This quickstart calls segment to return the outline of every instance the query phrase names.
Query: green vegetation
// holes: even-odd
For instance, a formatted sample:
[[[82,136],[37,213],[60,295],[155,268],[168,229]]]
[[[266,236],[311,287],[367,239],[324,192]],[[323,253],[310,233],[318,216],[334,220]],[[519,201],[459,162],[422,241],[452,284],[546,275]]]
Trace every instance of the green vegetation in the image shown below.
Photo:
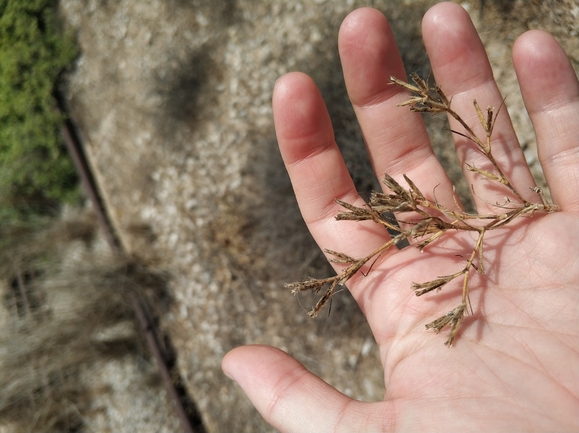
[[[57,112],[54,96],[55,85],[61,72],[77,56],[73,37],[61,31],[56,10],[57,0],[0,0],[0,221],[28,218],[33,215],[56,209],[60,203],[77,201],[80,196],[75,170],[63,144],[60,132],[63,116]]]

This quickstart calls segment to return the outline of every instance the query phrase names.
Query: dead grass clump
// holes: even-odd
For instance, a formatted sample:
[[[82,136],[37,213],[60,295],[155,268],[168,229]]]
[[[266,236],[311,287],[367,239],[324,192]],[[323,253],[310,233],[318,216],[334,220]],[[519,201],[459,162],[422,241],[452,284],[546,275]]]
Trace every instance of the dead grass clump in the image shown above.
[[[1,228],[0,273],[0,392],[0,425],[10,426],[10,430],[16,432],[43,431],[77,431],[83,427],[83,417],[90,413],[91,389],[82,383],[81,372],[83,368],[107,357],[120,357],[134,352],[139,343],[128,298],[129,293],[142,290],[144,284],[151,283],[150,278],[137,265],[119,257],[101,252],[93,220],[85,215],[78,215],[74,218],[53,222],[43,221],[32,226],[6,227]],[[103,252],[108,247],[103,242]]]

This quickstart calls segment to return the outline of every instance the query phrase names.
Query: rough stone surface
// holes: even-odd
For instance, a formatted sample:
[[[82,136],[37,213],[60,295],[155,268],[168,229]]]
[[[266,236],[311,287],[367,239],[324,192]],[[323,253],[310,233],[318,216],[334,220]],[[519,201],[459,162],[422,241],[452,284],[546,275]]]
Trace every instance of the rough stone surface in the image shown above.
[[[408,70],[428,74],[429,68],[420,35],[420,18],[435,1],[399,0],[330,2],[321,0],[286,1],[132,0],[61,0],[61,13],[77,33],[82,54],[69,78],[68,93],[71,116],[77,122],[110,215],[126,250],[153,266],[171,270],[173,306],[162,319],[177,351],[180,372],[203,417],[207,431],[271,431],[237,385],[222,375],[220,361],[229,349],[247,343],[271,344],[289,352],[322,378],[349,396],[366,401],[380,400],[385,392],[377,348],[364,318],[347,292],[335,297],[331,313],[311,321],[305,313],[315,300],[307,296],[292,298],[282,283],[331,272],[302,223],[276,144],[270,102],[274,81],[285,72],[297,70],[310,74],[319,85],[330,110],[338,140],[360,192],[377,188],[345,90],[337,52],[337,29],[348,12],[360,6],[375,6],[389,16]],[[573,1],[524,2],[480,1],[463,2],[480,30],[497,77],[539,183],[543,183],[534,152],[532,129],[523,109],[510,63],[510,50],[515,37],[528,28],[545,28],[559,37],[576,66],[579,59],[577,37],[579,6]],[[427,118],[437,155],[448,166],[453,178],[460,182],[447,132],[436,132],[445,122]],[[160,427],[150,418],[151,432]],[[123,431],[118,421],[113,430]]]

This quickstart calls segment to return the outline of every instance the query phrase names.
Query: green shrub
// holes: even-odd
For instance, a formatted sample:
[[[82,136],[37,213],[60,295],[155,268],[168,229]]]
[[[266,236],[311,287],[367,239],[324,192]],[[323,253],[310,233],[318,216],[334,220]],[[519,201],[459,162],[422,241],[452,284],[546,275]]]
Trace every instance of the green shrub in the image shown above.
[[[60,73],[74,60],[76,53],[74,39],[60,30],[56,8],[57,0],[0,0],[0,222],[6,218],[21,218],[55,208],[62,202],[74,202],[80,197],[75,170],[63,144],[60,132],[63,117],[55,109],[54,89]]]

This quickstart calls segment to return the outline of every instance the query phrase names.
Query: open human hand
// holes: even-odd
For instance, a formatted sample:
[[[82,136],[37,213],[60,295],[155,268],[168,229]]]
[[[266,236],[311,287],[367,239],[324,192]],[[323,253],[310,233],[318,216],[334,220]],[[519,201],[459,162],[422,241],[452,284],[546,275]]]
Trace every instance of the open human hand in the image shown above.
[[[368,276],[356,275],[347,284],[367,319],[380,350],[386,390],[383,402],[365,403],[350,399],[305,369],[299,362],[280,350],[265,346],[243,346],[230,351],[222,361],[225,374],[236,380],[265,419],[281,432],[330,431],[573,431],[579,430],[579,84],[567,57],[554,38],[544,32],[530,31],[518,38],[513,49],[513,59],[525,104],[536,132],[539,157],[554,202],[560,207],[560,212],[523,217],[485,236],[485,274],[475,276],[470,297],[474,314],[465,317],[453,348],[443,346],[444,338],[424,330],[424,324],[453,308],[461,290],[451,287],[417,298],[410,289],[411,283],[454,272],[465,259],[456,255],[473,241],[473,233],[456,233],[421,252],[412,247],[384,252]],[[454,205],[452,184],[434,154],[420,115],[395,106],[409,98],[405,91],[388,83],[390,75],[402,79],[406,76],[389,24],[379,11],[359,8],[346,18],[339,33],[339,47],[348,93],[362,129],[374,170],[380,179],[385,172],[404,185],[404,173],[424,192],[436,190],[436,200],[450,207]],[[389,239],[384,229],[370,222],[335,221],[339,208],[334,198],[363,207],[336,144],[328,114],[315,83],[303,73],[290,73],[276,82],[273,98],[274,117],[279,145],[304,219],[319,246],[360,258]],[[476,98],[481,106],[500,106],[502,101],[483,47],[466,11],[454,3],[439,3],[424,16],[423,36],[436,80],[466,122],[473,125],[478,121],[471,102]],[[507,114],[503,109],[493,129],[493,155],[525,199],[536,202],[533,180]],[[464,136],[456,135],[455,140],[459,162],[476,165],[483,157]],[[501,192],[484,188],[473,197],[478,213],[493,212]],[[481,183],[479,174],[464,170],[469,185]]]

